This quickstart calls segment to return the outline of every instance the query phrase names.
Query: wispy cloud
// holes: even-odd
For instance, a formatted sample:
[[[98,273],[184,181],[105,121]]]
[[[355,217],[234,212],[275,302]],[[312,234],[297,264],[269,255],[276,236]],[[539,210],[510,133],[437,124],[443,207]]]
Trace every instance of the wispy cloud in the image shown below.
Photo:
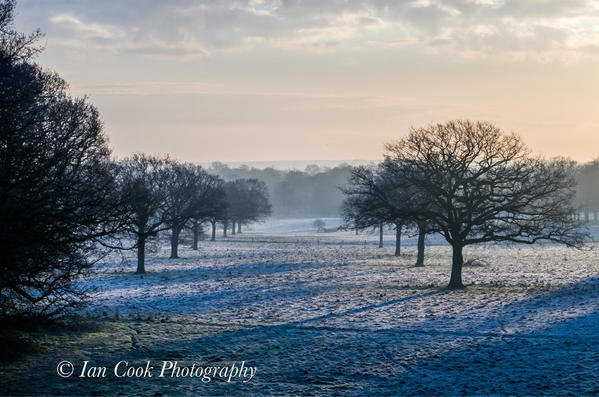
[[[389,2],[381,0],[349,1],[291,0],[237,0],[210,2],[183,0],[172,2],[153,0],[107,1],[83,0],[76,2],[58,0],[45,2],[35,2],[35,12],[50,22],[44,28],[52,39],[67,47],[137,54],[152,57],[168,57],[182,60],[205,56],[218,51],[243,50],[257,46],[323,51],[364,46],[412,46],[427,52],[446,52],[463,57],[489,57],[559,59],[563,54],[596,57],[594,45],[599,37],[599,9],[593,0],[420,0]],[[32,0],[24,0],[25,5],[33,6]]]

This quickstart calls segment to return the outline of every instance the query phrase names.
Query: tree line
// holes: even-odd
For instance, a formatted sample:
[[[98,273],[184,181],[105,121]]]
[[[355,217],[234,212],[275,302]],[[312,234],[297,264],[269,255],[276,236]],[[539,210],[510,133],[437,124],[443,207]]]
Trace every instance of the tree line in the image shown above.
[[[0,209],[0,314],[33,313],[49,317],[80,303],[85,293],[73,285],[73,280],[85,273],[111,249],[137,249],[137,273],[145,272],[145,249],[147,241],[165,230],[170,232],[172,259],[177,257],[181,233],[191,231],[195,250],[202,224],[211,223],[213,241],[217,224],[241,233],[241,225],[256,221],[270,214],[269,194],[265,184],[259,180],[243,178],[226,182],[197,165],[177,162],[168,158],[137,154],[120,162],[112,159],[98,110],[85,98],[74,98],[69,95],[67,83],[54,72],[45,70],[33,60],[42,49],[37,43],[42,35],[38,30],[28,35],[13,30],[15,0],[0,0]]]
[[[270,193],[273,217],[282,218],[312,218],[337,217],[344,212],[345,186],[350,178],[354,178],[353,172],[357,168],[344,163],[334,167],[323,167],[316,165],[309,165],[303,170],[280,170],[270,167],[262,169],[243,165],[234,167],[218,162],[214,162],[206,169],[211,173],[218,175],[227,181],[242,178],[258,179],[264,181]],[[577,215],[587,222],[599,222],[599,159],[583,164],[572,163],[576,181],[576,193],[575,206],[578,210]],[[372,169],[379,165],[375,165],[361,168]],[[404,229],[413,225],[404,225]]]
[[[262,219],[270,214],[269,193],[264,183],[256,179],[241,179],[225,182],[219,177],[208,173],[199,165],[177,162],[168,158],[136,154],[129,158],[114,164],[113,176],[116,181],[115,195],[111,203],[120,217],[117,221],[116,232],[110,235],[111,239],[117,239],[119,244],[99,242],[111,248],[126,249],[137,248],[137,274],[145,273],[145,248],[147,240],[156,236],[163,231],[170,231],[171,258],[178,258],[178,249],[181,233],[189,229],[193,237],[192,249],[198,250],[198,242],[203,223],[211,224],[211,240],[215,241],[217,224],[221,224],[226,238],[229,226],[232,234],[241,233],[242,224],[248,224]],[[130,237],[134,244],[127,248],[127,239],[123,240],[123,235]]]

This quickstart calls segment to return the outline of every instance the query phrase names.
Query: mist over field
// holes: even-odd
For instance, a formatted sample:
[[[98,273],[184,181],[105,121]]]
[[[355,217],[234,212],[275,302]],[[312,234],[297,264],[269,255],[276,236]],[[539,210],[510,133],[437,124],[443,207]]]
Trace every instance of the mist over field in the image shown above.
[[[276,218],[307,218],[330,217],[334,218],[339,216],[344,196],[342,189],[347,186],[352,168],[356,166],[373,166],[377,161],[358,161],[296,162],[277,161],[260,163],[238,163],[226,164],[217,162],[206,165],[208,170],[228,180],[239,178],[256,178],[265,182],[269,189],[272,206],[272,216]],[[579,208],[579,216],[583,216],[588,221],[599,222],[599,164],[594,161],[581,164],[577,175],[576,202]]]

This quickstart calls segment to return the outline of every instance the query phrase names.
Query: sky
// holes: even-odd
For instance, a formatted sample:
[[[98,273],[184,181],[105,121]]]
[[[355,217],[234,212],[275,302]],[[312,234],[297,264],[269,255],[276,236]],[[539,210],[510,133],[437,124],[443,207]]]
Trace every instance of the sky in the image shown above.
[[[198,162],[241,162],[245,161],[381,159],[385,143],[405,136],[410,128],[461,118],[488,120],[507,132],[517,132],[538,156],[565,156],[583,162],[599,157],[599,2],[594,0],[360,0],[248,0],[244,1],[140,0],[18,0],[15,24],[20,31],[43,30],[45,50],[37,62],[58,72],[70,85],[73,95],[87,95],[100,111],[115,155],[120,158],[135,152],[168,153],[176,159]]]

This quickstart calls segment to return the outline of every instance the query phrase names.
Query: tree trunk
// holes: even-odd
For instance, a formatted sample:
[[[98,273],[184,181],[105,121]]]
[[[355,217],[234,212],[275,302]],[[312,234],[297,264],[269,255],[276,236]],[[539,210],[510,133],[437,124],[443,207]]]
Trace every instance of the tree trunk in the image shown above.
[[[453,244],[452,247],[453,248],[452,263],[451,277],[450,282],[448,286],[449,289],[459,289],[464,288],[462,281],[462,274],[463,258],[462,251],[463,247],[459,244]]]
[[[400,256],[401,250],[401,230],[403,226],[402,224],[396,224],[396,237],[395,252],[395,256]]]
[[[138,235],[137,246],[137,269],[136,273],[139,274],[144,274],[145,272],[145,239],[146,241],[145,237],[139,236]]]
[[[417,261],[415,266],[418,267],[423,267],[424,265],[424,255],[425,245],[426,227],[422,225],[418,225],[419,232],[418,239],[418,248]]]
[[[588,223],[589,221],[589,212],[586,208],[584,211],[584,219],[585,223]]]
[[[178,256],[178,250],[179,236],[181,229],[180,227],[173,227],[171,237],[171,253],[170,258],[174,259],[179,257]]]
[[[225,221],[223,224],[223,237],[225,237],[226,239],[227,235],[228,221]]]
[[[216,233],[216,221],[211,221],[212,227],[211,241],[215,241]]]
[[[381,222],[379,225],[379,248],[383,248],[383,225]]]
[[[231,231],[231,235],[235,235],[236,233],[236,223],[233,219],[232,224]]]
[[[358,230],[356,227],[355,231],[355,235],[356,235],[360,234],[358,232]]]
[[[242,233],[241,228],[241,222],[239,221],[238,220],[237,233],[241,234]]]
[[[199,230],[199,224],[197,220],[194,220],[193,227],[192,225],[193,238],[192,249],[194,250],[198,250]]]

